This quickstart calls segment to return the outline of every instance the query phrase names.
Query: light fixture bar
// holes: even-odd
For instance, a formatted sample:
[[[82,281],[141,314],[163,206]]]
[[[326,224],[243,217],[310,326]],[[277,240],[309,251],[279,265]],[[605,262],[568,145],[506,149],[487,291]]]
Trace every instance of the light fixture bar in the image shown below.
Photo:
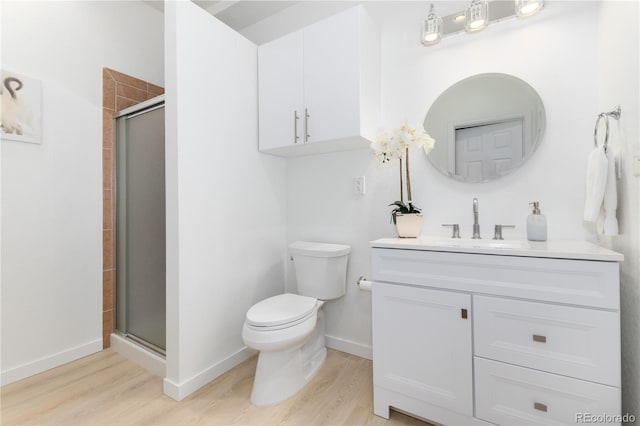
[[[489,22],[493,24],[494,23],[513,18],[515,18],[514,0],[497,0],[488,2],[489,12]],[[459,34],[465,32],[465,20],[463,19],[457,22],[453,19],[461,14],[465,14],[463,10],[446,16],[442,18],[443,22],[443,38]]]

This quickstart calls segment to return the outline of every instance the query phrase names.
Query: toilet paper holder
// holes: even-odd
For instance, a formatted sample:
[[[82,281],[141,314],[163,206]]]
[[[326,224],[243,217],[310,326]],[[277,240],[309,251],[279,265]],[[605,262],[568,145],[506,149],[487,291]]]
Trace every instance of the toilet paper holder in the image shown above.
[[[356,283],[360,290],[367,291],[371,291],[373,282],[368,280],[363,276],[360,276]]]

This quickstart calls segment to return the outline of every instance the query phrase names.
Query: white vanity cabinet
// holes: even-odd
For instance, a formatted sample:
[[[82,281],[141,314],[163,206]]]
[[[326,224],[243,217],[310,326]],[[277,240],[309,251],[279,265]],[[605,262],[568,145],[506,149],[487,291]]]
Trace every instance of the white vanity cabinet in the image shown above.
[[[520,250],[495,250],[484,248],[453,248],[430,241],[386,239],[372,242],[373,292],[372,304],[373,324],[374,414],[387,418],[392,407],[436,423],[447,425],[493,424],[504,425],[526,425],[577,424],[579,414],[621,416],[620,371],[619,262],[623,255],[586,243],[527,244]]]
[[[285,156],[294,156],[367,147],[379,123],[380,99],[380,33],[362,6],[357,6],[258,47],[259,125],[259,149],[266,153]]]
[[[472,349],[471,340],[472,328],[468,316],[471,306],[471,296],[466,294],[382,283],[376,283],[375,294],[373,302],[375,339],[374,383],[388,390],[408,395],[468,416],[473,416],[472,383]]]

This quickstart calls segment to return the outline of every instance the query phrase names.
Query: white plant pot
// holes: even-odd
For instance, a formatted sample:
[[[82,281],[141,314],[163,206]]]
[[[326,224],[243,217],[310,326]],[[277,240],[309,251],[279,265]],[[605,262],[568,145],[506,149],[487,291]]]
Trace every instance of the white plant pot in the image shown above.
[[[402,214],[399,213],[395,215],[396,219],[396,230],[399,238],[417,238],[421,234],[424,218],[422,213],[418,213]]]

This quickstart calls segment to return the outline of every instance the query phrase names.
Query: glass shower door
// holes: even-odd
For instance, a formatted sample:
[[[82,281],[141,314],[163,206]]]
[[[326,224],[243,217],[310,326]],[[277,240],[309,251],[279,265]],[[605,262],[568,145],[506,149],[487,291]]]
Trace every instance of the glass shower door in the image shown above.
[[[165,193],[164,104],[157,104],[140,111],[118,118],[116,122],[116,146],[117,164],[116,169],[117,207],[117,304],[116,309],[117,329],[129,337],[162,353],[166,347],[165,340],[166,297],[165,292]]]

